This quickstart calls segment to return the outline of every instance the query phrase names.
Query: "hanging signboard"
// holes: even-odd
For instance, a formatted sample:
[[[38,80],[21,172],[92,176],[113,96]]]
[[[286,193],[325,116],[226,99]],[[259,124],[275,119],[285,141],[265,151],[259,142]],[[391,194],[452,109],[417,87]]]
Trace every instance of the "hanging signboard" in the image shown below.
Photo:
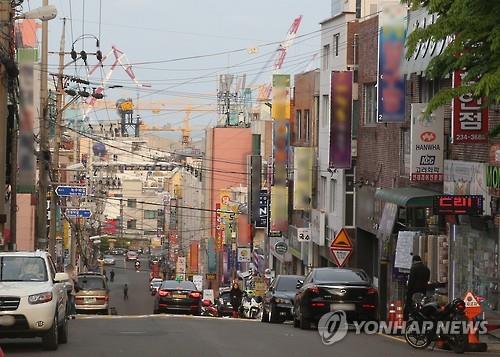
[[[453,99],[452,108],[452,144],[471,143],[486,143],[488,140],[488,107],[482,108],[483,99],[474,97],[471,93],[466,93]],[[457,88],[461,86],[462,80],[466,73],[462,71],[453,71],[453,88]]]
[[[441,106],[428,116],[424,115],[427,103],[415,103],[411,105],[411,138],[410,161],[410,177],[411,181],[420,182],[442,182],[444,173],[444,110]]]
[[[394,267],[397,268],[409,270],[411,268],[412,262],[413,245],[417,232],[411,231],[400,231],[398,234],[395,257]]]
[[[434,204],[433,206],[435,215],[463,215],[478,216],[483,214],[483,195],[440,195],[434,197]]]

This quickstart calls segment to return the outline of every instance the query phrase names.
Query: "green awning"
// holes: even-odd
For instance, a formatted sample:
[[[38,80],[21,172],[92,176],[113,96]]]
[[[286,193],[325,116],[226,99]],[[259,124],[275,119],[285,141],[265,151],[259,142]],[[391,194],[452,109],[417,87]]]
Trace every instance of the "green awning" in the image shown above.
[[[402,187],[400,188],[391,188],[377,189],[375,193],[375,198],[384,201],[393,203],[401,207],[433,207],[433,197],[441,193],[414,187]]]

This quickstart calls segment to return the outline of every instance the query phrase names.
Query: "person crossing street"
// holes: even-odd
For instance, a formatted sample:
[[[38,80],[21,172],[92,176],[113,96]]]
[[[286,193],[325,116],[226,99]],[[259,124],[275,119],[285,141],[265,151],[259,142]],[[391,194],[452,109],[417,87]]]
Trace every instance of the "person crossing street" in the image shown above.
[[[124,300],[128,300],[128,285],[126,284],[124,284],[123,290],[123,294]]]

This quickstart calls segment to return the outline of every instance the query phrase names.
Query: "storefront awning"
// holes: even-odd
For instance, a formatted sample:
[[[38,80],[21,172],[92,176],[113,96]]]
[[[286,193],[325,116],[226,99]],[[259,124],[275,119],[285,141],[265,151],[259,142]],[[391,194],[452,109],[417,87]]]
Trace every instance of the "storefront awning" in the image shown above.
[[[432,207],[433,203],[433,197],[440,194],[440,193],[419,188],[411,187],[403,187],[401,188],[397,188],[377,189],[375,193],[375,198],[384,201],[393,203],[401,207]]]

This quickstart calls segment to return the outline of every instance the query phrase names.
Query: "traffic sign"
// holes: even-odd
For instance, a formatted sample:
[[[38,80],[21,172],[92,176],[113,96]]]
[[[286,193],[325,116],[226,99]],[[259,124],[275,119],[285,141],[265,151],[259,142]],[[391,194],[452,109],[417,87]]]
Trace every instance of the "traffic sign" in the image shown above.
[[[68,218],[90,218],[92,215],[92,213],[90,209],[66,209],[65,214]]]
[[[342,228],[335,238],[331,243],[329,248],[335,261],[339,267],[343,267],[347,262],[352,253],[353,249],[352,244],[350,240],[346,229]]]
[[[297,228],[297,240],[300,242],[307,242],[311,241],[311,229],[309,228]]]
[[[83,186],[67,186],[59,185],[55,190],[56,195],[60,197],[72,197],[70,196],[78,197],[82,197],[87,196],[87,188]]]
[[[471,320],[473,319],[481,313],[481,307],[478,301],[474,295],[471,291],[468,291],[463,299],[465,303],[465,314],[467,318]]]

